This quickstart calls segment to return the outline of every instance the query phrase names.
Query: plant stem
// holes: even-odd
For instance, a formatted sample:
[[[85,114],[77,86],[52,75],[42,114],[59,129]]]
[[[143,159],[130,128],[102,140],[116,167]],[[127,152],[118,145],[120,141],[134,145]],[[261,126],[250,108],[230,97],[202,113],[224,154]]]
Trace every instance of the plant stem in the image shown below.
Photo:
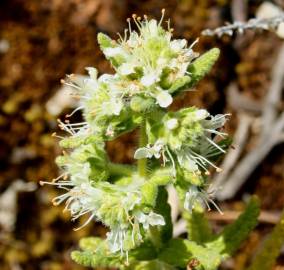
[[[145,147],[147,144],[146,124],[146,121],[144,120],[141,125],[140,129],[139,138],[139,147]],[[138,172],[141,177],[145,178],[147,174],[147,158],[143,158],[145,159],[139,159],[138,162]]]
[[[155,226],[150,226],[149,229],[149,235],[152,242],[156,248],[157,249],[159,249],[161,246],[160,234],[158,228]],[[141,125],[140,127],[139,140],[139,147],[145,147],[147,144],[146,124],[146,120],[144,120]],[[145,159],[139,159],[138,162],[138,172],[141,177],[145,178],[147,174],[147,158],[143,158]]]
[[[161,241],[160,233],[157,227],[158,226],[151,226],[150,225],[149,230],[150,239],[153,244],[158,251],[161,247],[162,246]]]
[[[108,168],[111,175],[122,175],[131,176],[133,173],[135,169],[136,168],[130,165],[124,164],[112,163],[111,161],[108,165]]]

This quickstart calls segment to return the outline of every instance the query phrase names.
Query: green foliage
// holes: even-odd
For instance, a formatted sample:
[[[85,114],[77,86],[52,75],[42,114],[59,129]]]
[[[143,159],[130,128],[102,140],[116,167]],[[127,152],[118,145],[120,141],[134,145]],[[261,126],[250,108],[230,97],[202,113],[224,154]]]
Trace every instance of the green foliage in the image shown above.
[[[176,268],[172,266],[158,260],[154,260],[147,262],[143,262],[139,263],[133,267],[129,268],[129,270],[131,269],[136,270],[176,270]]]
[[[190,213],[186,211],[183,211],[183,218],[186,220],[187,224],[187,228],[188,236],[189,240],[196,242],[198,244],[203,244],[210,241],[212,239],[213,235],[212,230],[208,221],[206,217],[205,218],[204,210],[202,209],[196,209]]]
[[[171,208],[167,201],[168,199],[168,195],[167,190],[163,187],[159,187],[156,206],[154,207],[155,212],[163,216],[166,224],[158,229],[160,231],[158,231],[161,243],[166,243],[172,238],[173,228],[172,222],[171,219]]]
[[[279,221],[270,234],[264,242],[261,248],[258,252],[251,265],[247,270],[271,270],[276,261],[276,260],[280,253],[284,242],[284,213],[282,213],[282,215]]]
[[[209,246],[220,253],[223,257],[227,257],[232,255],[239,247],[242,242],[246,239],[248,235],[254,228],[257,224],[257,221],[260,210],[259,202],[258,198],[254,196],[251,199],[248,205],[245,210],[238,218],[234,223],[227,226],[214,240],[207,244]]]
[[[199,245],[192,241],[189,241],[185,239],[173,239],[169,241],[168,245],[165,249],[161,251],[158,258],[163,261],[173,266],[180,267],[184,269],[192,260],[197,260],[200,265],[203,269],[210,270],[214,270],[218,267],[221,262],[221,256],[213,249],[209,248],[205,246]]]
[[[189,66],[188,70],[192,75],[192,77],[190,85],[191,87],[193,86],[199,81],[210,71],[212,67],[219,57],[221,51],[217,48],[213,48],[198,58]]]

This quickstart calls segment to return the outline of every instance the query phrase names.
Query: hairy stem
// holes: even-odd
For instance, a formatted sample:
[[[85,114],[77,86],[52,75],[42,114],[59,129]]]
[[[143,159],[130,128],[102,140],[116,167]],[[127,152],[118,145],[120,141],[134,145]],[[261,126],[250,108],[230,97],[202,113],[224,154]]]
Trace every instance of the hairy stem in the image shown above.
[[[146,124],[146,121],[144,120],[141,125],[140,127],[139,140],[139,147],[145,147],[147,144]],[[138,162],[138,172],[140,176],[145,178],[147,174],[147,158],[143,158],[145,159],[139,159]]]
[[[108,165],[108,168],[111,175],[120,175],[131,176],[133,173],[135,169],[136,168],[130,165],[125,164],[113,163],[110,162]]]
[[[161,247],[162,246],[161,241],[160,233],[157,227],[158,226],[150,226],[149,229],[149,233],[151,241],[157,250],[159,250]]]

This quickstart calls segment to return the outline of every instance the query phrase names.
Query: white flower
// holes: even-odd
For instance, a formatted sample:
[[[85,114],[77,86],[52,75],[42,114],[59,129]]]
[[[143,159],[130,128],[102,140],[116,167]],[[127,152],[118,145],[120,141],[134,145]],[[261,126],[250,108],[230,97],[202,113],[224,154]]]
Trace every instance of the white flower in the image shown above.
[[[88,79],[84,79],[82,89],[84,89],[84,92],[89,92],[90,94],[90,91],[96,91],[98,88],[98,81],[91,78],[86,78]]]
[[[109,48],[111,47],[104,49],[104,53],[106,56],[107,57],[114,57],[118,55],[124,55],[125,51],[124,53],[124,50],[120,47]]]
[[[145,75],[141,78],[141,84],[144,86],[148,87],[152,85],[158,81],[159,81],[159,76],[153,72],[151,73],[149,73]]]
[[[197,188],[197,187],[192,185],[186,193],[184,204],[184,208],[189,211],[192,212],[193,208],[194,209],[196,201],[197,202],[202,203],[202,200],[200,200],[199,192]]]
[[[204,109],[199,109],[201,110],[197,110],[195,113],[195,120],[200,121],[198,120],[202,120],[209,116],[209,113]]]
[[[160,91],[158,95],[156,97],[157,102],[159,105],[159,106],[163,108],[167,108],[173,101],[173,99],[171,95],[166,91]]]
[[[98,81],[102,83],[107,83],[112,81],[114,77],[113,75],[109,74],[103,74],[103,75],[99,77]]]
[[[117,226],[117,227],[112,229],[111,231],[106,234],[107,235],[107,239],[109,246],[110,252],[113,253],[119,251],[123,252],[123,243],[126,235],[126,231]]]
[[[127,75],[131,74],[135,72],[135,68],[134,70],[135,66],[133,64],[129,63],[123,63],[119,68],[118,72],[122,75]]]
[[[161,157],[161,154],[163,151],[164,144],[162,140],[159,140],[155,142],[155,143],[152,147],[148,145],[147,147],[138,148],[135,152],[134,157],[135,159],[152,158],[153,156],[158,159],[159,158]]]
[[[155,36],[158,34],[159,28],[159,27],[156,20],[150,20],[148,24],[148,27],[150,35]]]
[[[102,113],[105,115],[119,115],[123,107],[123,102],[121,100],[114,97],[111,97],[109,101],[103,102],[101,106],[102,106]]]
[[[149,226],[155,226],[159,225],[161,226],[165,225],[165,221],[163,217],[163,216],[160,215],[153,212],[151,212],[147,215],[142,212],[138,211],[135,215],[138,221],[138,222],[142,224],[144,229],[149,229]]]
[[[212,194],[216,191],[213,191],[208,193],[205,191],[201,189],[200,189],[196,186],[192,185],[188,190],[186,193],[184,204],[184,208],[189,211],[192,212],[195,207],[196,203],[200,205],[202,207],[207,207],[208,210],[211,210],[209,203],[210,205],[210,203],[218,210],[220,214],[223,214],[221,210],[218,206],[211,198]]]
[[[187,159],[183,164],[184,168],[189,171],[194,172],[194,171],[198,171],[199,169],[197,165],[194,161],[195,160],[193,160],[189,158],[187,158]]]
[[[178,53],[187,45],[187,41],[184,39],[179,39],[171,41],[170,46],[172,50],[176,53]]]
[[[145,147],[141,147],[143,148],[139,148],[135,151],[134,156],[134,158],[137,159],[149,158],[151,157],[149,149]]]
[[[173,119],[169,119],[166,123],[166,127],[170,130],[173,130],[177,128],[178,126],[178,120],[175,118],[171,118]]]
[[[131,32],[129,38],[126,42],[129,47],[133,47],[133,48],[138,46],[139,42],[139,37],[137,33],[138,32]]]
[[[87,70],[89,75],[92,80],[97,80],[97,78],[98,72],[96,68],[90,67],[86,67],[85,69]]]

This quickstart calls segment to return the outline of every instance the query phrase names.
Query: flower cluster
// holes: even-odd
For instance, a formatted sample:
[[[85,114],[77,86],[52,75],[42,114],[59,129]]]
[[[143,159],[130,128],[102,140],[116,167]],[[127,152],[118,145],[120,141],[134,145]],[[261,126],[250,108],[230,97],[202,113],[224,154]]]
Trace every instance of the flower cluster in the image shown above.
[[[69,120],[63,122],[59,120],[59,127],[70,135],[69,137],[60,137],[60,145],[64,148],[63,155],[57,158],[57,163],[64,173],[51,183],[67,191],[52,201],[57,205],[63,202],[74,220],[88,213],[89,217],[82,227],[94,219],[103,222],[110,230],[106,239],[110,253],[120,252],[126,254],[149,237],[149,229],[155,226],[159,228],[165,225],[167,220],[156,201],[162,186],[171,183],[181,192],[181,199],[186,210],[192,211],[196,203],[203,204],[213,203],[204,189],[210,165],[219,171],[220,169],[213,164],[217,156],[225,152],[225,145],[221,139],[227,135],[220,131],[226,121],[227,115],[212,116],[205,110],[193,107],[174,112],[167,112],[166,108],[172,103],[174,97],[199,81],[210,69],[218,57],[219,51],[214,49],[199,57],[192,49],[193,44],[189,48],[185,39],[172,40],[172,30],[168,27],[168,31],[161,27],[163,18],[159,21],[133,16],[137,31],[132,30],[130,22],[124,37],[115,42],[102,33],[97,36],[102,51],[115,69],[115,74],[106,74],[99,76],[95,68],[87,68],[88,77],[71,75],[63,82],[75,89],[76,95],[80,97],[80,106],[74,111],[83,110],[84,122],[71,124]],[[105,148],[105,141],[111,140],[138,127],[141,131],[140,145],[133,156],[138,160],[138,169],[131,165],[114,164],[109,160]],[[165,170],[154,167],[149,173],[146,160],[153,158],[161,161]]]
[[[89,218],[79,229],[88,224],[91,220],[95,219],[102,222],[111,229],[107,236],[110,252],[127,252],[142,241],[143,230],[147,230],[149,226],[164,225],[165,222],[163,217],[144,207],[142,188],[144,184],[143,179],[134,174],[117,182],[112,185],[109,166],[112,166],[107,160],[103,142],[97,137],[90,135],[80,144],[77,144],[75,149],[57,158],[57,163],[65,172],[52,182],[41,182],[57,186],[67,191],[67,192],[53,199],[54,205],[58,205],[65,201],[66,203],[65,210],[69,211],[73,221],[84,215],[89,213]],[[62,139],[61,144],[68,148],[71,147],[70,140],[76,139],[79,141],[77,133],[72,137]]]

